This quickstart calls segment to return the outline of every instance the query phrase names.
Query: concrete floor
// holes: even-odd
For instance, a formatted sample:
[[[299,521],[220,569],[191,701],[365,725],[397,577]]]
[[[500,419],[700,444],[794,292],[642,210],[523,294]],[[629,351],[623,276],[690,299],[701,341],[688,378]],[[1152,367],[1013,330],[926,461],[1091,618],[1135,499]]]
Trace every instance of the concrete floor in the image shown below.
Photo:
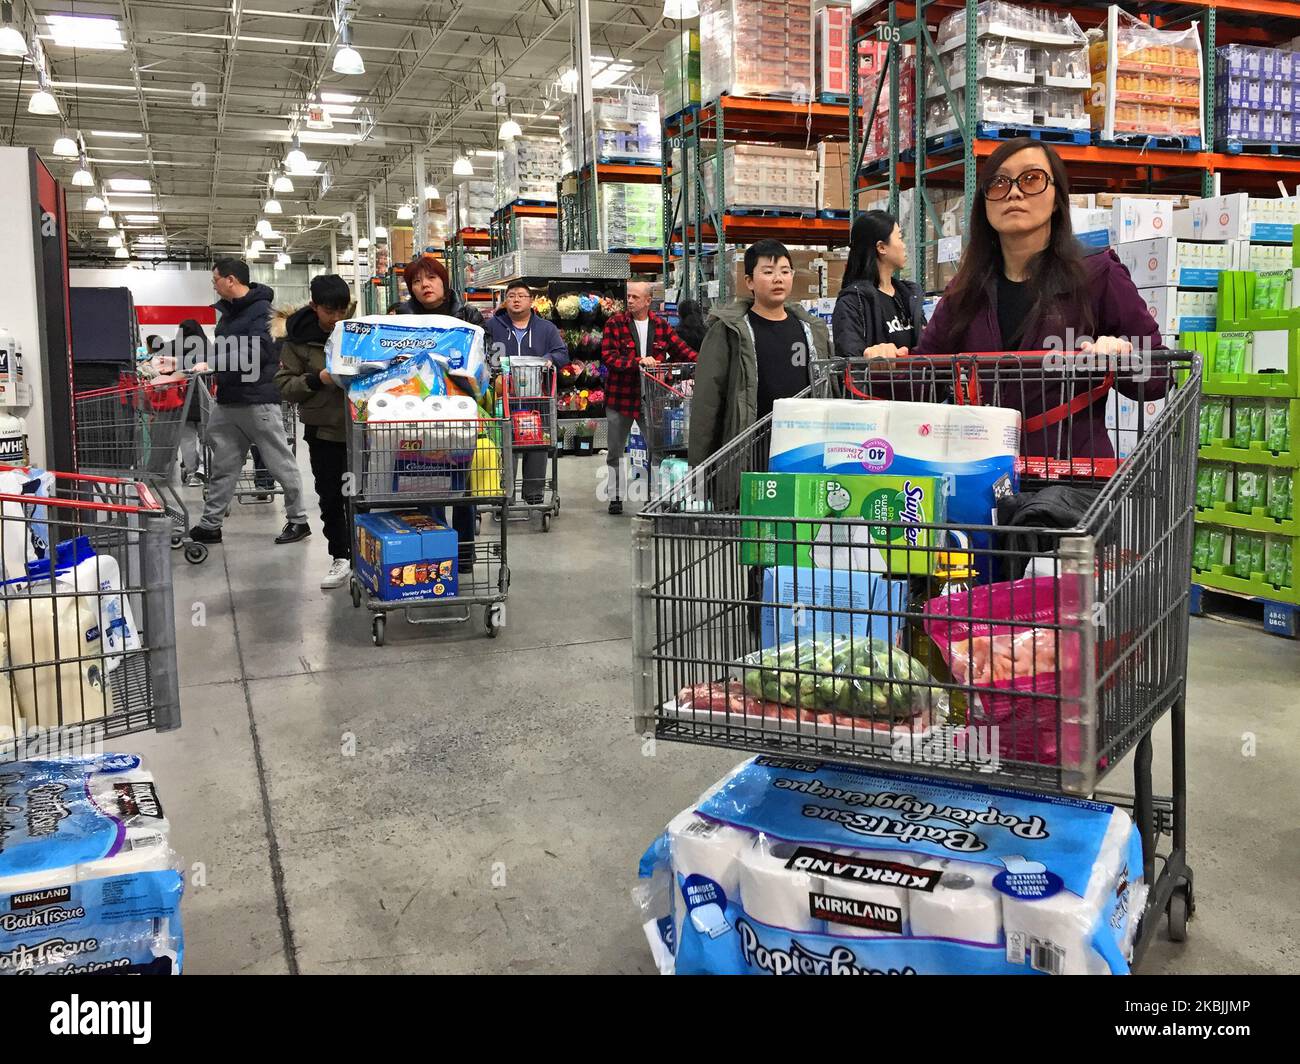
[[[301,545],[272,544],[283,518],[279,505],[239,506],[207,563],[195,568],[174,557],[184,727],[168,734],[133,737],[116,745],[143,753],[158,776],[176,847],[192,872],[184,907],[188,971],[199,973],[652,972],[652,966],[630,893],[639,854],[672,817],[743,755],[663,743],[648,757],[631,724],[629,520],[608,517],[595,497],[601,459],[562,459],[563,510],[548,536],[532,525],[512,524],[508,547],[513,576],[506,628],[495,641],[483,637],[479,610],[469,631],[435,632],[392,621],[386,647],[371,646],[368,616],[352,607],[347,592],[317,589],[328,558],[312,501],[313,538]],[[1192,623],[1189,744],[1191,860],[1196,876],[1198,913],[1185,946],[1159,938],[1144,960],[1144,973],[1300,972],[1300,932],[1292,889],[1300,872],[1300,647],[1254,629],[1195,618]],[[1131,776],[1118,769],[1106,786],[1119,790]],[[1255,736],[1256,756],[1241,755],[1247,732]],[[191,625],[197,603],[206,610],[206,627]]]

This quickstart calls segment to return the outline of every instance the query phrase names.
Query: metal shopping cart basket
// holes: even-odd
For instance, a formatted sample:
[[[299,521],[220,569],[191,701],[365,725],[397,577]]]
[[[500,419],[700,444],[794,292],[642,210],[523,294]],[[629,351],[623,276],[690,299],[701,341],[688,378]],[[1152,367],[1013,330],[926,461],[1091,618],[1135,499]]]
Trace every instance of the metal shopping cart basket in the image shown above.
[[[694,384],[695,363],[683,362],[641,367],[641,411],[640,426],[646,449],[646,465],[651,498],[661,493],[684,473],[689,440],[690,407]],[[669,465],[669,476],[664,476],[663,463],[671,459],[677,459]]]
[[[532,456],[545,455],[547,472],[542,480],[540,497],[530,500],[527,494],[531,485],[525,469],[515,481],[515,493],[507,509],[510,519],[527,519],[540,512],[542,532],[549,532],[553,517],[559,514],[557,373],[554,364],[547,359],[524,356],[510,359],[508,370],[501,375],[512,429],[512,450],[526,468]]]
[[[183,547],[186,560],[197,565],[208,557],[208,548],[189,539],[190,515],[178,486],[179,447],[190,404],[203,389],[201,378],[155,381],[124,373],[118,385],[79,393],[74,397],[76,420],[76,451],[78,468],[83,473],[112,475],[144,481],[162,502],[173,524],[171,545],[175,550]]]
[[[4,580],[0,602],[0,634],[7,652],[0,660],[0,761],[88,755],[100,752],[105,741],[145,730],[169,730],[180,726],[170,550],[171,519],[146,482],[60,473],[32,474],[48,495],[0,493],[0,562]],[[0,466],[5,482],[23,481],[29,470]]]
[[[638,731],[667,740],[861,764],[874,768],[1102,799],[1131,807],[1143,841],[1145,881],[1152,886],[1134,960],[1152,939],[1159,914],[1168,911],[1171,938],[1181,939],[1194,904],[1186,851],[1185,687],[1200,356],[1160,352],[1139,363],[1097,366],[1076,355],[1002,354],[841,362],[841,390],[864,398],[910,400],[877,407],[844,400],[826,409],[864,429],[834,446],[863,473],[889,466],[889,449],[907,433],[954,442],[1008,419],[1021,493],[1064,485],[1092,492],[1069,527],[995,527],[990,516],[1005,483],[945,474],[923,505],[917,475],[859,499],[842,484],[824,485],[826,508],[799,518],[764,504],[770,454],[789,454],[799,417],[786,419],[776,440],[769,415],[648,505],[634,522],[634,699]],[[1163,413],[1138,428],[1138,443],[1124,462],[1113,458],[1101,410],[1113,385],[1129,392],[1170,389]],[[1168,712],[1171,723],[1173,795],[1157,799],[1152,786],[1152,728]],[[1103,794],[1097,784],[1131,752],[1134,759],[1134,794]],[[973,503],[990,517],[957,525],[947,515]],[[1156,851],[1161,834],[1173,835],[1168,852]]]
[[[386,560],[383,537],[365,527],[365,515],[394,510],[421,510],[443,525],[476,526],[474,518],[457,523],[455,511],[506,507],[513,493],[512,430],[509,416],[498,418],[378,422],[348,421],[348,457],[354,492],[348,499],[352,530],[353,570],[350,585],[354,607],[365,601],[372,614],[372,637],[376,646],[384,644],[387,613],[401,612],[411,624],[459,623],[470,619],[471,607],[483,606],[486,632],[494,638],[506,622],[505,606],[510,578],[507,556],[508,521],[500,522],[495,535],[478,532],[470,543],[458,542],[456,557],[424,558],[400,564]]]

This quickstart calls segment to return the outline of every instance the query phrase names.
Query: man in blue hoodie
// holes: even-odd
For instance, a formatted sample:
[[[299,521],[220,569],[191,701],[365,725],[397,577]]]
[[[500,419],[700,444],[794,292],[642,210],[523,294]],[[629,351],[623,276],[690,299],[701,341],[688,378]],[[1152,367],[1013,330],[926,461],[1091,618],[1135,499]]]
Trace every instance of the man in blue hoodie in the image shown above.
[[[485,323],[489,359],[498,365],[502,359],[525,356],[549,359],[558,368],[569,363],[569,351],[557,327],[532,311],[533,295],[528,285],[522,282],[514,282],[507,287],[503,305]],[[543,501],[548,453],[545,449],[535,449],[522,452],[524,501],[533,505]]]
[[[198,543],[221,543],[223,519],[232,500],[240,472],[251,447],[257,446],[270,473],[283,487],[287,522],[275,542],[281,545],[298,541],[310,535],[303,503],[300,473],[285,436],[280,394],[274,380],[280,362],[270,334],[272,288],[259,283],[250,283],[249,265],[239,258],[218,259],[213,268],[213,285],[219,299],[215,306],[220,316],[214,331],[213,356],[217,398],[207,428],[212,450],[212,466],[203,516],[189,534]]]

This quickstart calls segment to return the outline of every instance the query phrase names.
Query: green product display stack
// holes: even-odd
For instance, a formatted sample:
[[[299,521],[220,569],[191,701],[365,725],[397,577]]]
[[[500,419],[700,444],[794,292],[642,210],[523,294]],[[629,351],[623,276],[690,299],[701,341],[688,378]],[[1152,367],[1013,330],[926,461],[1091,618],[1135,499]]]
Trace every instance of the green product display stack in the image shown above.
[[[1193,580],[1202,586],[1276,602],[1300,604],[1300,585],[1293,570],[1300,557],[1300,309],[1292,305],[1300,298],[1290,271],[1224,271],[1220,278],[1218,332],[1182,334],[1180,346],[1200,352],[1204,360],[1193,569]],[[1293,250],[1293,259],[1300,274],[1300,251]]]
[[[670,39],[666,47],[663,62],[663,88],[661,114],[664,118],[676,114],[690,106],[699,104],[701,99],[701,78],[700,41],[699,30],[684,30]]]

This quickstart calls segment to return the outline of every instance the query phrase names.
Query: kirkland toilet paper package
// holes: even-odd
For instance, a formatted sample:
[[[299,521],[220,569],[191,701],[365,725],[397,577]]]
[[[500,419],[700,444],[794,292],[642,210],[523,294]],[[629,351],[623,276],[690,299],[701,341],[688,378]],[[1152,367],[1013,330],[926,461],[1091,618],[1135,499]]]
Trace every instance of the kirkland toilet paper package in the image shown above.
[[[373,315],[342,321],[336,325],[326,345],[327,370],[344,379],[366,376],[389,369],[395,361],[425,354],[441,363],[450,377],[471,396],[480,396],[487,390],[489,379],[482,328],[447,315],[417,315],[393,316]]]
[[[184,884],[166,835],[168,827],[152,776],[134,755],[112,754],[94,758],[20,762],[0,767],[0,974],[69,974],[107,972],[127,974],[179,974],[182,965],[183,939],[179,908]]]
[[[956,525],[989,525],[995,523],[997,499],[1019,490],[1016,470],[1021,422],[1020,411],[1003,408],[905,402],[793,398],[776,400],[773,409],[769,471],[775,473],[888,474],[892,476],[945,478],[949,484],[946,494],[947,520]],[[977,551],[988,545],[987,537],[973,536],[971,546]]]
[[[657,964],[671,974],[1126,974],[1146,895],[1139,835],[1126,811],[1099,802],[1002,790],[958,782],[879,774],[846,766],[761,756],[744,763],[672,823],[640,860],[641,885],[634,891]]]

